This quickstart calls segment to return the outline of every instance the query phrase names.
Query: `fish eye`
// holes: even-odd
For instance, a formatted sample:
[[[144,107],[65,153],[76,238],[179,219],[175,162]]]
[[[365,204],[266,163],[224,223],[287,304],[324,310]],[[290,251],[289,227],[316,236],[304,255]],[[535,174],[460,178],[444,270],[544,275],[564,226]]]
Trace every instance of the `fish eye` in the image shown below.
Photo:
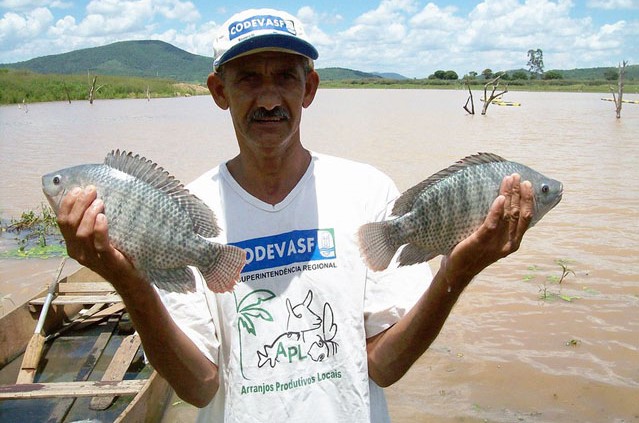
[[[53,177],[52,181],[54,185],[59,185],[61,182],[61,177],[58,175],[57,175]]]
[[[550,187],[546,184],[542,184],[541,188],[541,192],[544,193],[548,193],[550,189]]]

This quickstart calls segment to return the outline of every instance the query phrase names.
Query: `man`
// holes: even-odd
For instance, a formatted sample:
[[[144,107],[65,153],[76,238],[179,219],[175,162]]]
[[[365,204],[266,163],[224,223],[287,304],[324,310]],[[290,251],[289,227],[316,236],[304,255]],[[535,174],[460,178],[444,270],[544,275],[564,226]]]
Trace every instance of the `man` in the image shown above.
[[[520,183],[518,175],[506,178],[483,226],[444,258],[434,279],[425,264],[378,272],[367,270],[360,257],[356,240],[357,228],[367,222],[388,217],[387,205],[399,194],[390,179],[370,166],[311,152],[301,144],[300,125],[302,110],[312,104],[320,81],[312,62],[319,57],[296,18],[284,12],[264,9],[244,11],[223,24],[215,41],[214,71],[207,82],[216,105],[230,111],[240,151],[239,155],[204,174],[188,187],[216,212],[223,234],[216,240],[245,248],[248,257],[241,281],[232,293],[213,294],[198,275],[197,292],[186,294],[163,292],[148,285],[127,258],[109,244],[104,206],[92,188],[73,192],[62,201],[58,219],[70,256],[107,278],[121,295],[141,337],[147,357],[183,399],[201,408],[200,421],[256,422],[261,421],[389,421],[381,388],[396,382],[435,339],[461,292],[482,269],[517,249],[532,217],[532,192],[530,182]]]

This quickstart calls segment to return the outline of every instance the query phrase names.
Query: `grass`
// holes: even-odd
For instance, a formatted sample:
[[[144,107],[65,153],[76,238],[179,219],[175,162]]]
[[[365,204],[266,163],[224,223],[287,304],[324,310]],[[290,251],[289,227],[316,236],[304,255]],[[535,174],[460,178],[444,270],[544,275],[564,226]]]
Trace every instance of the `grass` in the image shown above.
[[[90,85],[94,75],[76,75],[42,74],[21,70],[0,69],[0,104],[11,104],[56,101],[81,101],[88,100]],[[198,95],[208,93],[207,88],[193,84],[177,83],[173,80],[157,78],[127,77],[107,76],[97,75],[95,99],[147,98],[147,94],[151,98]]]
[[[0,258],[28,258],[32,257],[45,258],[61,256],[66,255],[66,248],[63,243],[63,239],[61,234],[57,225],[55,214],[49,206],[42,204],[39,210],[30,210],[23,212],[19,219],[13,219],[8,223],[4,223],[0,224],[0,230],[3,237],[10,236],[16,245],[16,248],[5,251],[0,251]]]
[[[94,75],[78,74],[73,75],[53,74],[41,74],[29,71],[8,69],[0,69],[0,104],[12,104],[57,101],[83,101],[88,99],[90,85]],[[203,85],[180,83],[170,79],[97,75],[95,99],[152,98],[199,95],[208,94],[208,89]],[[355,79],[351,80],[327,80],[320,83],[320,88],[427,89],[466,89],[463,80],[414,79],[397,80],[391,79]],[[502,81],[503,87],[507,86],[509,91],[553,91],[610,93],[610,87],[616,88],[616,81],[596,80],[562,80],[518,80]],[[639,93],[639,80],[627,80],[625,84],[625,94]],[[482,78],[470,81],[472,89],[481,90],[486,82]]]
[[[560,271],[553,271],[546,275],[542,280],[542,285],[539,286],[539,299],[545,301],[553,301],[559,299],[567,302],[571,302],[580,298],[568,295],[562,293],[563,282],[571,275],[576,276],[575,272],[569,267],[570,263],[570,259],[556,259],[555,264],[560,267]],[[547,273],[539,266],[534,265],[528,267],[528,270],[532,272],[524,275],[523,279],[527,282],[536,279],[540,272]]]
[[[616,81],[596,80],[513,80],[509,81],[502,81],[500,86],[507,87],[509,91],[528,91],[574,92],[610,93],[611,85],[616,91]],[[323,81],[320,86],[324,88],[377,88],[400,89],[466,89],[463,80],[455,80],[451,81],[422,79],[405,80],[375,79],[359,79],[357,80]],[[625,82],[624,94],[639,94],[639,81],[632,80]],[[471,84],[471,89],[478,90],[483,89],[486,80],[473,80]]]

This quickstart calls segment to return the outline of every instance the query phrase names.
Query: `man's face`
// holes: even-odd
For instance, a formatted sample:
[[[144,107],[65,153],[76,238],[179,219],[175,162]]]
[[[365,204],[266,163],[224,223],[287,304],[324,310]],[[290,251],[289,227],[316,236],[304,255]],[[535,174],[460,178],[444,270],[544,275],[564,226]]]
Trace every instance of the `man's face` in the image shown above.
[[[297,55],[277,52],[263,52],[249,55],[232,60],[224,65],[224,69],[218,80],[222,85],[212,89],[216,102],[224,108],[230,109],[237,137],[241,147],[256,148],[263,154],[276,154],[289,146],[294,142],[299,142],[299,130],[302,108],[308,106],[312,102],[317,86],[317,80],[308,76],[304,69],[305,58]]]

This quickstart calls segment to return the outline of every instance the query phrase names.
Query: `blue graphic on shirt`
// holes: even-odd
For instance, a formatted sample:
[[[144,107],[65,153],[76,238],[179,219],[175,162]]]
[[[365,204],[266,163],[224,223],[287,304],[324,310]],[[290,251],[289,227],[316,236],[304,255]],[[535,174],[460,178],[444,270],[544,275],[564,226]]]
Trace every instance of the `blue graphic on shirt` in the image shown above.
[[[247,261],[242,273],[266,269],[271,269],[296,263],[303,263],[321,260],[332,260],[336,258],[334,231],[330,229],[320,229],[300,230],[238,242],[231,244],[244,249],[247,255]]]

